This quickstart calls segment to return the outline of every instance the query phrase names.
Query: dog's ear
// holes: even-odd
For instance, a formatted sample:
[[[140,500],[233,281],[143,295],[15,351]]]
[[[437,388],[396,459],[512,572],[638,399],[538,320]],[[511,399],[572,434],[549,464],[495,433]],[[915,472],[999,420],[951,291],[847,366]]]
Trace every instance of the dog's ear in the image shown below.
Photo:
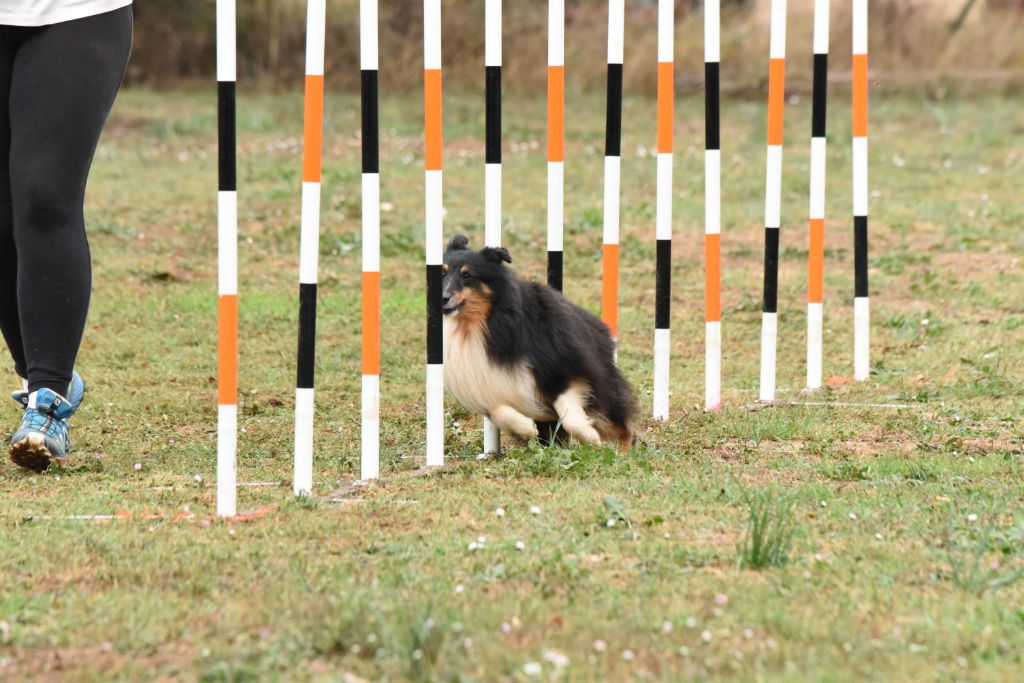
[[[512,259],[507,249],[503,247],[486,247],[480,252],[484,259],[491,262],[498,263],[504,262],[511,263]]]
[[[446,246],[446,251],[458,251],[467,249],[469,242],[468,238],[463,235],[456,235],[450,240]]]

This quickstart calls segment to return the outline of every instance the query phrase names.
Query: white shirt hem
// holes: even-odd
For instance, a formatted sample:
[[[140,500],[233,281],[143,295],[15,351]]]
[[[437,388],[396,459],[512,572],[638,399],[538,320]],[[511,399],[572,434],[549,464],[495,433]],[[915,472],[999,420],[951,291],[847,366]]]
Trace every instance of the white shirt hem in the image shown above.
[[[108,0],[91,3],[87,6],[72,10],[55,10],[40,14],[32,14],[28,15],[10,13],[0,10],[0,25],[27,27],[40,27],[93,16],[123,8],[132,4],[132,0]]]

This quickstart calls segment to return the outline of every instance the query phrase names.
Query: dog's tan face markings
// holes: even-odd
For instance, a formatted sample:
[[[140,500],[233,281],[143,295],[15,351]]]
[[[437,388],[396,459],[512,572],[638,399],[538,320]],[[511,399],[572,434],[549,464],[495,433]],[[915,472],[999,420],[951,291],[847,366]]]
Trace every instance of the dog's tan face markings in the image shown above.
[[[447,273],[449,269],[449,266],[446,264],[442,264],[442,271],[443,273]]]
[[[465,288],[452,297],[452,305],[461,306],[455,320],[460,331],[467,333],[481,329],[485,324],[491,308],[491,299],[494,291],[485,283],[481,283],[478,288]]]

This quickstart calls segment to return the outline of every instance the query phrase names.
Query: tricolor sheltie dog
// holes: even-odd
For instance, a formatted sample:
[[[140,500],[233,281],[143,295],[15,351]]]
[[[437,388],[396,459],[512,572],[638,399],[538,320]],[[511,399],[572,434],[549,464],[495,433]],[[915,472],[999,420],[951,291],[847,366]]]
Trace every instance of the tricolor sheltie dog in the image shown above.
[[[502,431],[525,441],[538,437],[538,426],[560,425],[563,432],[582,444],[615,444],[627,450],[633,442],[636,406],[631,387],[615,365],[613,344],[608,327],[601,320],[570,302],[548,285],[520,280],[505,264],[512,261],[506,248],[469,249],[466,236],[455,236],[447,245],[443,263],[444,375],[446,389],[469,410],[486,416]]]

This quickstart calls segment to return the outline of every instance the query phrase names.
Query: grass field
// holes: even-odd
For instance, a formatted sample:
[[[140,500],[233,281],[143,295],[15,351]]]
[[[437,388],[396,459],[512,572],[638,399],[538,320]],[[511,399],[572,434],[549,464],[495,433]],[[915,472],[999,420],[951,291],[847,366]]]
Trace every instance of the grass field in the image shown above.
[[[359,470],[359,173],[358,100],[329,98],[324,177],[315,496],[290,498],[301,152],[301,95],[247,96],[240,101],[241,479],[240,508],[269,510],[246,523],[214,521],[215,379],[215,110],[210,94],[123,92],[98,153],[89,191],[88,218],[95,262],[95,294],[80,366],[91,390],[72,427],[76,454],[69,466],[35,475],[0,465],[0,677],[15,679],[388,680],[1017,680],[1024,663],[1024,446],[1021,435],[1024,334],[1024,141],[1019,98],[944,103],[876,96],[872,104],[871,215],[872,377],[863,385],[847,381],[852,369],[852,242],[849,109],[838,95],[831,106],[826,281],[826,373],[832,386],[812,397],[803,395],[809,100],[793,100],[787,111],[780,298],[780,405],[754,410],[758,369],[765,112],[761,103],[727,101],[723,111],[723,284],[725,409],[703,413],[703,102],[687,97],[678,102],[671,421],[642,423],[643,445],[626,456],[599,449],[509,448],[503,457],[478,463],[479,419],[449,404],[447,467],[427,476],[411,475],[422,463],[424,330],[421,109],[418,94],[382,106],[383,295],[383,480],[331,503],[326,494],[347,487]],[[629,99],[624,112],[621,364],[649,415],[654,294],[654,103]],[[594,311],[599,303],[603,99],[574,97],[567,129],[567,294]],[[505,240],[520,274],[541,279],[544,266],[544,101],[511,97],[506,111]],[[445,100],[447,232],[482,240],[482,98]],[[767,510],[767,534],[748,536],[751,512]],[[781,537],[781,548],[752,558],[750,543]],[[76,515],[119,515],[107,524],[66,518]],[[18,417],[12,402],[3,417],[12,430]]]

